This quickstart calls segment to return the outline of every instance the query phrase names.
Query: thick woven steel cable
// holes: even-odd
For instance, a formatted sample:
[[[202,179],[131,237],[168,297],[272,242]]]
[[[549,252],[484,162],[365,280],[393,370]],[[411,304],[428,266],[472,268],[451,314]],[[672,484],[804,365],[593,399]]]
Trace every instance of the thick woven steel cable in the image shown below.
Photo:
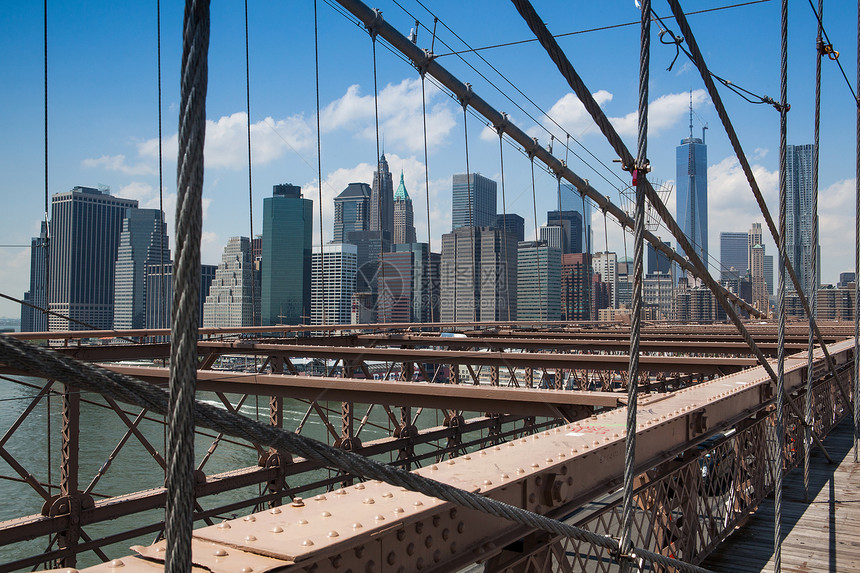
[[[818,219],[817,214],[819,175],[820,110],[822,53],[820,48],[822,44],[822,24],[819,18],[816,40],[816,56],[813,152],[812,171],[812,205],[813,205],[809,292],[812,303],[812,313],[809,317],[808,358],[806,387],[804,405],[804,415],[805,425],[803,433],[804,437],[803,480],[805,501],[809,503],[809,481],[811,446],[812,402],[814,335],[813,326],[817,313],[817,276],[818,234]],[[823,0],[819,0],[818,12],[823,16]]]
[[[194,491],[194,403],[196,387],[197,351],[200,275],[200,241],[202,229],[202,190],[204,173],[205,105],[208,78],[209,0],[187,0],[185,6],[181,79],[181,100],[178,139],[176,230],[176,244],[170,356],[169,407],[160,411],[167,414],[168,425],[165,535],[168,542],[164,568],[171,573],[191,571],[191,530],[193,526]]]
[[[743,149],[699,47],[678,0],[667,0],[688,46],[691,59],[699,71],[709,95],[721,121],[743,171],[775,243],[779,244],[779,234]],[[836,379],[837,387],[847,402],[850,400],[842,385],[840,375],[825,343],[816,321],[812,320],[811,325],[819,344],[823,350],[828,367]],[[801,285],[796,273],[790,261],[786,260],[786,271],[794,286],[795,290],[807,316],[815,316],[804,290],[805,285]]]
[[[636,189],[634,239],[634,278],[630,338],[628,381],[628,396],[626,426],[622,510],[622,528],[620,542],[622,557],[621,570],[625,573],[631,569],[632,561],[625,556],[632,545],[631,535],[633,519],[635,476],[635,458],[638,400],[639,358],[643,296],[643,285],[644,225],[646,175],[648,171],[647,147],[649,82],[650,72],[650,12],[651,0],[642,0],[641,10],[640,57],[639,65],[637,157],[634,169]]]
[[[606,138],[616,151],[621,159],[623,166],[634,166],[634,159],[600,107],[548,30],[528,0],[511,0],[568,82]],[[689,259],[682,266],[691,269],[707,286],[721,305],[743,339],[770,377],[774,385],[778,385],[777,375],[739,317],[732,301],[741,304],[738,299],[729,299],[725,290],[712,278],[693,247],[647,179],[645,188],[646,196],[652,207],[661,218]],[[787,403],[797,417],[802,420],[803,414],[793,401],[788,399]],[[820,439],[813,432],[813,439],[827,458],[831,459]],[[651,241],[658,249],[662,249],[663,243]]]
[[[256,295],[257,286],[256,281],[256,273],[254,268],[255,258],[253,246],[254,240],[253,199],[252,170],[252,157],[250,111],[250,90],[249,45],[248,6],[248,1],[244,0],[245,63],[246,79],[246,107],[247,119],[246,124],[248,169],[249,227],[251,247],[251,270],[250,275],[251,281],[251,322],[252,326],[257,326],[257,309],[259,302]]]
[[[787,74],[788,30],[787,26],[788,14],[787,0],[782,0],[780,32],[781,43],[780,72],[780,107],[779,158],[779,241],[778,320],[778,373],[775,412],[777,445],[774,482],[774,573],[781,573],[781,552],[783,464],[785,441],[785,435],[783,411],[784,407],[785,332],[786,292],[785,276],[786,258],[786,219],[787,183],[786,179],[787,127]]]
[[[619,547],[617,540],[467,491],[337,448],[280,428],[263,424],[203,402],[194,402],[193,420],[197,425],[247,441],[291,453],[364,478],[378,480],[514,522],[532,529],[537,529],[589,543],[616,553]],[[0,335],[0,363],[29,372],[35,376],[59,380],[72,386],[163,414],[172,407],[168,396],[162,389],[136,379],[67,357],[47,348],[39,347],[5,335]],[[645,549],[633,548],[635,557],[684,572],[708,573],[708,570]]]

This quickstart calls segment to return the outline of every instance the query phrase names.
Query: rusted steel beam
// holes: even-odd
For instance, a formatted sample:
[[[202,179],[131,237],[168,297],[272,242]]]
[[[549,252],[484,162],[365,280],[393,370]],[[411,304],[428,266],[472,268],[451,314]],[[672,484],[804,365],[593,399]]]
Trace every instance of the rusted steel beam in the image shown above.
[[[266,374],[249,374],[229,372],[198,371],[198,390],[238,393],[255,393],[268,396],[280,396],[321,401],[368,403],[375,403],[399,406],[415,406],[435,408],[455,408],[470,411],[506,413],[524,415],[556,417],[559,407],[578,406],[615,407],[619,402],[620,394],[603,392],[581,392],[517,388],[467,384],[437,384],[375,380],[369,380]],[[161,385],[168,377],[168,370],[163,368],[127,366],[104,364],[107,369]]]

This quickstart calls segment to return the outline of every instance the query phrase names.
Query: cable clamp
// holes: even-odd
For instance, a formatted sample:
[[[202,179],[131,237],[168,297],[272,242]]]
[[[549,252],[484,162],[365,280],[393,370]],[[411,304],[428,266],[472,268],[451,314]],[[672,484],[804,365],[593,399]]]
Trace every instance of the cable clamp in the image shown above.
[[[378,30],[381,26],[383,22],[382,11],[378,9],[373,9],[374,15],[374,19],[370,23],[366,25],[368,33],[370,34],[371,38],[375,41],[378,34]]]
[[[415,62],[415,66],[419,73],[422,78],[425,76],[430,63],[437,57],[429,50],[425,48],[423,51],[424,56],[422,61],[419,63]]]
[[[829,59],[835,61],[839,58],[839,51],[834,50],[832,43],[825,44],[820,38],[817,42],[817,49],[819,56],[828,56]]]
[[[464,83],[466,90],[462,97],[458,97],[458,100],[465,111],[466,107],[467,108],[473,94],[472,87],[470,83]]]
[[[509,123],[508,116],[505,112],[501,112],[501,119],[498,123],[493,126],[495,130],[496,130],[500,137],[502,136],[505,129]]]
[[[540,146],[538,142],[538,138],[533,136],[532,141],[533,139],[533,144],[531,148],[532,149],[527,150],[527,154],[530,160],[534,160],[533,159],[536,155],[536,151]]]
[[[767,95],[763,95],[760,100],[764,103],[772,105],[777,111],[782,112],[784,111],[787,112],[790,110],[790,104],[777,102]]]

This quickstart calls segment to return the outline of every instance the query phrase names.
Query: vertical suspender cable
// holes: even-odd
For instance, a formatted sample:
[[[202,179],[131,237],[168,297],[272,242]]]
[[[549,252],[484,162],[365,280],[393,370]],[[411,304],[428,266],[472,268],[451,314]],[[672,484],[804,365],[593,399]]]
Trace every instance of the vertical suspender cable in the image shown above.
[[[376,174],[377,198],[376,202],[377,224],[379,234],[379,256],[377,260],[377,269],[381,278],[381,289],[380,284],[375,275],[372,280],[377,281],[377,295],[375,303],[377,314],[377,322],[386,322],[385,306],[380,302],[385,290],[384,243],[384,217],[382,207],[382,175],[380,167],[380,149],[377,69],[376,46],[376,32],[373,28],[370,32],[372,44],[374,91],[375,129],[376,139]],[[382,307],[382,320],[378,315]],[[370,285],[372,293],[374,285]],[[378,12],[376,17],[381,17]]]
[[[511,299],[509,269],[509,265],[508,242],[507,238],[503,238],[505,277],[505,285],[507,309],[507,319],[510,323],[512,319],[511,312]],[[500,168],[504,228],[506,232],[508,224],[507,219],[506,204],[504,171],[503,148],[503,131],[499,129]]]
[[[251,138],[250,107],[249,51],[248,1],[244,0],[245,39],[246,88],[247,137],[248,163],[249,199],[249,218],[251,250],[251,322],[252,326],[256,326],[257,309],[255,260],[254,251],[253,199],[252,180],[252,161]]]
[[[582,205],[582,210],[585,245],[585,249],[586,255],[583,262],[585,277],[584,315],[586,320],[592,320],[592,281],[592,268],[590,220],[587,227],[585,223],[586,201],[585,194],[581,193]]]
[[[775,518],[774,527],[774,573],[781,573],[781,548],[782,494],[784,447],[785,442],[783,412],[785,399],[784,384],[785,358],[786,268],[786,167],[787,110],[787,43],[788,31],[787,27],[788,13],[787,0],[782,0],[781,11],[780,115],[779,152],[779,246],[778,315],[778,362],[776,400],[776,421],[777,447],[775,465],[775,480],[774,503]]]
[[[429,278],[428,283],[428,304],[429,306],[427,315],[430,322],[435,322],[434,310],[435,306],[433,273],[432,270],[432,243],[429,186],[429,173],[426,112],[425,77],[425,70],[421,68],[420,72],[422,93],[422,111],[424,148],[425,186],[427,225],[428,239],[428,259],[426,262]]]
[[[860,96],[856,101],[856,151],[855,184],[856,188],[855,211],[855,258],[854,321],[854,339],[853,398],[854,406],[853,410],[854,418],[854,463],[860,462],[860,452],[857,451],[860,444]],[[857,14],[857,68],[856,75],[857,93],[860,94],[860,1],[858,1]]]
[[[157,300],[161,310],[157,313],[156,323],[161,323],[161,328],[167,328],[169,324],[169,313],[167,301],[164,250],[164,236],[163,175],[162,130],[162,84],[161,61],[161,38],[160,15],[160,0],[157,0],[157,73],[158,103],[158,164],[159,186],[159,244],[160,266],[159,280],[160,284],[160,295]]]
[[[318,183],[319,191],[318,195],[319,199],[320,251],[319,279],[321,302],[321,324],[326,326],[326,301],[325,270],[323,215],[323,204],[321,156],[320,103],[319,72],[318,16],[317,0],[314,0],[313,8],[314,10],[314,38],[315,72],[316,110],[317,143]]]
[[[46,237],[43,243],[45,271],[45,296],[43,313],[45,317],[45,326],[47,331],[49,316],[47,312],[50,305],[50,268],[49,249],[50,245],[49,196],[48,165],[48,61],[47,50],[48,46],[47,25],[47,0],[44,0],[43,22],[44,78],[44,203],[44,218],[46,229]],[[47,462],[48,492],[52,492],[51,418],[51,392],[46,393],[46,402],[47,414],[46,418],[47,428]],[[50,346],[50,339],[46,343]]]
[[[621,563],[623,572],[629,571],[633,562],[629,552],[633,545],[631,537],[632,529],[635,468],[635,459],[639,366],[639,348],[641,336],[641,320],[643,297],[643,261],[645,197],[646,175],[648,170],[647,147],[650,44],[650,32],[651,0],[642,0],[641,13],[639,93],[638,110],[638,139],[636,164],[629,167],[633,173],[636,190],[634,241],[634,281],[631,322],[628,379],[628,392],[622,510],[622,529],[620,543]]]
[[[208,77],[207,61],[209,40],[209,0],[186,0],[183,33],[183,50],[181,74],[181,99],[178,138],[176,230],[176,244],[171,336],[167,459],[165,535],[168,542],[164,569],[169,573],[184,573],[191,570],[191,531],[193,523],[194,488],[194,398],[196,382],[200,273],[200,241],[202,230],[202,192],[204,171],[205,107]]]
[[[821,85],[823,0],[818,0],[818,21],[816,45],[815,93],[814,116],[814,137],[812,171],[812,226],[810,242],[810,267],[808,293],[812,312],[809,317],[808,358],[807,376],[804,406],[804,443],[803,474],[804,496],[805,501],[809,503],[809,480],[811,447],[812,401],[814,334],[813,328],[817,313],[817,278],[818,242],[818,218],[817,214],[819,175],[820,107]]]
[[[475,304],[479,304],[480,292],[480,286],[478,282],[480,275],[476,268],[475,261],[475,240],[476,230],[473,209],[473,192],[471,182],[471,176],[469,160],[468,134],[467,125],[467,99],[460,102],[463,108],[464,130],[464,140],[466,171],[467,196],[469,212],[470,248],[470,261],[472,277],[471,287],[473,304],[472,309],[472,322],[477,322],[479,318],[478,310]]]
[[[539,320],[545,320],[544,311],[545,302],[543,298],[543,293],[540,263],[540,251],[538,225],[536,210],[536,192],[534,172],[534,153],[529,153],[533,202],[534,225],[535,231],[535,261],[538,279]],[[546,252],[547,265],[549,257],[547,243]],[[519,264],[518,266],[518,274],[519,272]]]

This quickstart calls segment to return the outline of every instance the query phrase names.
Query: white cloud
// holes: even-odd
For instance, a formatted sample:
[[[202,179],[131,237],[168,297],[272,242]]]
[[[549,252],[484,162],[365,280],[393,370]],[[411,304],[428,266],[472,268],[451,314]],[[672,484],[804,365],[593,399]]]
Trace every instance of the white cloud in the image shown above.
[[[578,139],[587,134],[599,131],[587,111],[577,96],[572,92],[566,94],[550,107],[548,113],[565,131]],[[602,107],[613,99],[613,95],[605,90],[600,90],[592,95],[597,102]],[[563,138],[566,134],[558,133],[558,129],[554,123],[544,117],[543,125],[559,138]]]
[[[100,168],[109,171],[116,171],[128,175],[153,175],[157,173],[157,169],[155,165],[141,162],[134,165],[127,164],[125,155],[120,154],[112,156],[104,155],[97,158],[87,158],[82,161],[82,166],[86,168]]]
[[[420,79],[405,79],[397,84],[388,84],[380,91],[378,99],[380,125],[379,130],[380,138],[385,140],[387,147],[402,147],[413,152],[423,150],[424,142],[423,136],[424,124]],[[327,105],[320,114],[321,126],[323,133],[346,129],[358,135],[362,139],[374,141],[376,136],[374,99],[372,94],[362,95],[360,85],[351,85],[343,96]],[[426,83],[427,130],[427,147],[438,146],[444,142],[448,134],[455,125],[454,106],[434,85]]]
[[[648,112],[648,136],[657,135],[664,130],[675,125],[689,114],[690,96],[689,92],[673,94],[666,94],[650,102]],[[621,118],[610,118],[610,121],[620,135],[636,135],[638,130],[638,111],[633,111]],[[698,108],[708,101],[705,90],[700,89],[692,92],[692,103],[694,109]]]

